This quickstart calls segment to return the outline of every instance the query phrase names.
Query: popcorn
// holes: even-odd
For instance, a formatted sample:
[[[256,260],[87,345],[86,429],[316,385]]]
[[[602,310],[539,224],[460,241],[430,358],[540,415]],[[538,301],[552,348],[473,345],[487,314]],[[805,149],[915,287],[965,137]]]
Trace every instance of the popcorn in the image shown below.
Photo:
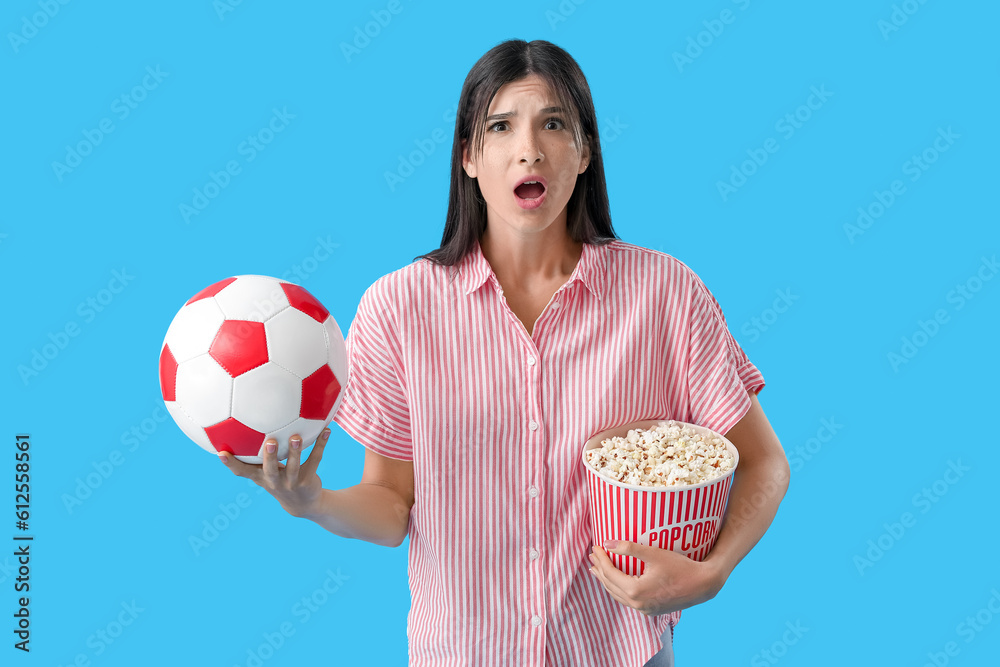
[[[656,425],[650,429],[630,429],[625,437],[613,437],[602,441],[601,447],[586,451],[587,463],[600,474],[614,481],[635,486],[681,486],[696,485],[724,475],[733,467],[734,459],[721,438],[714,436],[703,436],[693,429],[670,420]]]

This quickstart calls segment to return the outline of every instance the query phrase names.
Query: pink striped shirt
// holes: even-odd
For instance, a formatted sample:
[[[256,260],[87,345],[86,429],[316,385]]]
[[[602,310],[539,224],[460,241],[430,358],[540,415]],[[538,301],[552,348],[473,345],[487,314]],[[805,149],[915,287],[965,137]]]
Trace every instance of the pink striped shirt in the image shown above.
[[[554,295],[529,335],[505,301],[501,287],[478,245],[455,267],[440,267],[422,259],[380,278],[364,293],[346,340],[351,370],[336,422],[359,443],[381,455],[414,462],[415,502],[410,514],[408,568],[411,596],[408,629],[409,665],[641,666],[662,648],[660,637],[681,613],[649,617],[616,601],[588,571],[592,530],[581,451],[588,437],[607,428],[643,419],[675,418],[726,433],[750,408],[747,390],[760,391],[764,379],[730,334],[718,303],[694,272],[672,256],[615,240],[605,246],[586,244],[570,278]]]

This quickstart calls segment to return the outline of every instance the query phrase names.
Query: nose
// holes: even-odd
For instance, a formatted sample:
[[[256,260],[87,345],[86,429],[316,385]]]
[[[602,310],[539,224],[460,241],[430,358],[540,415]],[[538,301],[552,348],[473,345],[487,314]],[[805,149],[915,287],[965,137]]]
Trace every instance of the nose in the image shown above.
[[[520,162],[524,164],[533,164],[545,158],[541,151],[537,136],[533,130],[525,130],[523,134],[522,142],[519,148],[520,152]]]

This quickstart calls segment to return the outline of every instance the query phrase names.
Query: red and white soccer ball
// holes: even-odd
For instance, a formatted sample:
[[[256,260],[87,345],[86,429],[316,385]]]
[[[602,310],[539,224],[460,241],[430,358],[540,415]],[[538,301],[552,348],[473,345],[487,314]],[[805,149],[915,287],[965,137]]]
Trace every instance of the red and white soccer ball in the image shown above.
[[[167,410],[186,435],[211,454],[227,450],[246,463],[261,463],[264,439],[273,438],[278,441],[278,460],[288,457],[288,438],[297,432],[302,438],[304,448],[313,442],[338,409],[347,378],[346,342],[335,320],[316,298],[297,284],[265,276],[245,275],[224,279],[199,292],[181,308],[169,326],[161,351],[159,366],[161,389]]]

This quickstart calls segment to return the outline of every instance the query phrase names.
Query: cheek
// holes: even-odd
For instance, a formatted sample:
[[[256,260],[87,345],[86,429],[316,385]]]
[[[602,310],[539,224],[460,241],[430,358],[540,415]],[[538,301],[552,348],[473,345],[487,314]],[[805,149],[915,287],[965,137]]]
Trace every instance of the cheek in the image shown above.
[[[503,190],[506,186],[506,166],[507,162],[506,158],[497,152],[493,152],[488,156],[486,156],[483,162],[483,177],[487,181],[486,185],[489,190],[494,191]]]
[[[562,168],[560,172],[560,183],[565,184],[565,188],[571,193],[574,188],[579,175],[578,170],[580,156],[574,152],[566,157],[565,161],[562,162]]]
[[[485,163],[492,173],[500,174],[504,171],[511,158],[509,149],[501,146],[497,146],[492,148],[485,157]]]
[[[571,142],[565,143],[561,143],[553,147],[553,157],[562,167],[561,173],[576,176],[582,154],[578,148]]]

